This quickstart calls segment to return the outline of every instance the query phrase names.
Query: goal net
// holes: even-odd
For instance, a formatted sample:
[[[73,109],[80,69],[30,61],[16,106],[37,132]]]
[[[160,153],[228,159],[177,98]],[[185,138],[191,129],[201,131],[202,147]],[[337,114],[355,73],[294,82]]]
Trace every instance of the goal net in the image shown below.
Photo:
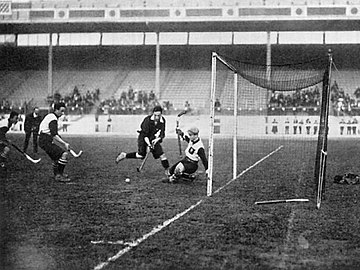
[[[224,187],[224,181],[230,179],[234,180],[246,174],[253,176],[248,180],[255,182],[260,191],[255,194],[260,199],[289,199],[285,196],[295,197],[310,196],[309,192],[316,193],[317,204],[319,208],[323,191],[326,167],[327,145],[327,125],[329,110],[329,94],[330,62],[331,56],[307,60],[302,63],[282,64],[257,64],[239,61],[213,52],[212,59],[210,124],[209,147],[209,174],[207,188],[208,196]],[[284,189],[279,193],[270,187]],[[255,167],[259,169],[250,170]]]

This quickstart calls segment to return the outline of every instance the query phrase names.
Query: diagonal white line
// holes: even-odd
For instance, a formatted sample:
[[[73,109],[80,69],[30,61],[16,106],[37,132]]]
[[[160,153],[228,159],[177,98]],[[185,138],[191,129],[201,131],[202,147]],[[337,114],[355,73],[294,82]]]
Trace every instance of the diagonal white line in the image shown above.
[[[182,212],[174,216],[174,217],[163,222],[163,224],[159,225],[141,237],[137,239],[132,242],[128,243],[128,246],[122,249],[117,253],[113,256],[109,258],[104,262],[99,263],[98,265],[94,267],[94,270],[100,270],[107,266],[111,262],[115,261],[133,248],[137,246],[151,236],[152,236],[183,216],[190,211],[202,203],[206,199],[212,197],[210,196],[199,201]],[[248,171],[253,168],[272,155],[281,149],[283,147],[282,145],[276,149],[243,171],[235,178],[230,180],[223,186],[216,190],[212,195],[218,192],[244,174]]]
[[[261,159],[256,162],[252,165],[243,171],[234,178],[230,180],[223,186],[219,188],[215,191],[212,193],[215,194],[230,184],[241,176],[245,174],[245,173],[259,164],[263,161],[268,158],[272,155],[277,152],[282,148],[283,148],[283,145],[280,146]]]
[[[109,262],[117,260],[121,256],[129,251],[134,247],[138,246],[140,243],[144,241],[149,237],[155,234],[172,223],[173,222],[180,218],[188,212],[199,205],[204,201],[202,199],[195,204],[190,207],[184,211],[176,215],[172,218],[168,220],[167,220],[162,224],[154,228],[148,233],[144,235],[136,240],[130,243],[129,242],[129,246],[121,250],[116,254],[112,257],[108,258],[106,262],[101,263],[94,268],[95,270],[99,270],[109,264]]]

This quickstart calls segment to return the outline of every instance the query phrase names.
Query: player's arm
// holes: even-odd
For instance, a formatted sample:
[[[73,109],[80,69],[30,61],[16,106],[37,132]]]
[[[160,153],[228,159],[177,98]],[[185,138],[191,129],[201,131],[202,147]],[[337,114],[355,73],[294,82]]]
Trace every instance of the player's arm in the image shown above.
[[[149,137],[150,137],[150,121],[148,117],[146,117],[143,121],[140,126],[141,131],[139,132],[143,134],[144,138],[143,138],[146,144],[151,148],[151,142]]]
[[[70,149],[70,145],[62,139],[58,133],[58,124],[56,120],[54,120],[50,122],[49,125],[50,132],[53,138],[53,139],[62,144],[65,146],[66,150],[68,150]]]
[[[149,146],[148,147],[152,148],[153,146],[151,142],[150,141],[149,137],[144,137],[144,139],[145,143]]]
[[[182,139],[183,140],[187,142],[188,143],[190,142],[190,138],[186,135],[184,133],[181,129],[177,128],[176,131],[176,132]]]
[[[184,139],[188,144],[190,142],[190,138],[186,135],[184,135]]]
[[[208,162],[205,152],[204,148],[200,148],[198,151],[198,154],[203,164],[206,171],[208,170]]]
[[[159,142],[161,143],[165,137],[166,121],[164,117],[162,117],[163,123],[161,126],[160,137],[159,135],[160,139]]]

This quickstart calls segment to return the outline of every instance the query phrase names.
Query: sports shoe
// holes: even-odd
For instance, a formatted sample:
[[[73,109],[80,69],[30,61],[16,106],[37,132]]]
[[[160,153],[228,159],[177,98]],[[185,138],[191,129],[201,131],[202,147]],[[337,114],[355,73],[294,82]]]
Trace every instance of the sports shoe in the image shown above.
[[[117,157],[115,161],[117,165],[120,161],[121,161],[125,159],[126,157],[126,153],[125,152],[121,152]]]
[[[168,179],[169,183],[176,183],[178,179],[177,178],[175,175],[171,175]]]
[[[190,182],[192,182],[196,179],[196,175],[192,174],[183,174],[182,177],[186,180]]]
[[[55,180],[59,182],[69,182],[71,181],[70,178],[66,177],[63,175],[58,174],[58,175],[55,176]]]

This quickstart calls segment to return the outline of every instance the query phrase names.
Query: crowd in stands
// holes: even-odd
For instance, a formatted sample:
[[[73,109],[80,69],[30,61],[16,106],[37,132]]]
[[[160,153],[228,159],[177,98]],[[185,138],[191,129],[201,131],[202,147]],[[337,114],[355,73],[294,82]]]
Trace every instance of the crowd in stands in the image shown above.
[[[331,87],[331,102],[334,110],[334,114],[338,116],[349,115],[359,115],[360,113],[360,87],[357,88],[354,92],[354,96],[350,96],[349,93],[345,93],[343,89],[344,88],[339,88],[339,87],[336,81],[335,81],[333,85]]]
[[[165,113],[170,111],[172,106],[169,101],[165,101],[161,104],[158,100],[155,94],[152,90],[148,93],[144,91],[137,91],[130,85],[127,91],[123,91],[117,100],[114,96],[112,97],[101,101],[99,106],[98,113],[111,114],[140,114],[149,113],[152,108],[156,105],[162,105]]]
[[[285,95],[281,92],[272,92],[270,99],[269,108],[296,108],[300,107],[313,108],[319,108],[321,101],[321,95],[319,87],[315,86],[308,89],[295,91],[294,93]],[[331,93],[330,99],[333,112],[333,114],[337,116],[346,115],[360,115],[360,86],[354,91],[354,95],[352,97],[349,93],[345,93],[343,88],[340,88],[337,82],[335,80],[330,89]]]
[[[7,114],[14,110],[18,111],[20,114],[24,114],[29,106],[29,105],[27,102],[19,103],[11,101],[10,101],[7,99],[4,99],[0,100],[0,113],[5,114]]]
[[[276,107],[280,108],[285,107],[318,107],[320,104],[320,89],[316,86],[311,88],[303,90],[298,90],[291,94],[284,94],[281,92],[277,92],[273,91],[271,95],[270,100],[269,107]]]
[[[72,92],[68,95],[63,96],[57,92],[52,96],[48,97],[48,101],[49,105],[53,103],[61,102],[65,103],[68,109],[68,114],[87,114],[91,112],[93,107],[99,99],[100,95],[100,89],[97,88],[93,91],[87,90],[86,94],[81,94],[77,86],[75,86]]]
[[[148,92],[135,90],[130,85],[127,91],[123,91],[117,100],[114,96],[100,101],[100,88],[93,91],[88,90],[82,95],[76,85],[70,94],[63,96],[59,93],[56,93],[47,99],[49,105],[55,102],[63,101],[67,105],[69,114],[87,114],[93,112],[95,107],[98,114],[148,114],[154,106],[159,105],[163,106],[165,114],[170,114],[173,108],[171,101],[164,101],[160,102],[153,91]],[[321,92],[318,85],[307,89],[290,92],[286,92],[272,91],[268,106],[270,110],[275,110],[280,112],[287,108],[319,108],[321,101]],[[338,83],[335,80],[331,86],[331,102],[332,110],[331,114],[338,116],[351,115],[360,115],[360,86],[355,90],[353,96],[344,92],[343,88],[339,87]],[[16,104],[6,99],[0,100],[0,113],[5,114],[15,109],[22,114],[26,112],[28,107],[34,106],[26,103]],[[221,104],[218,98],[215,105],[217,112],[222,113]],[[186,100],[184,107],[186,110],[191,110],[190,106]]]

